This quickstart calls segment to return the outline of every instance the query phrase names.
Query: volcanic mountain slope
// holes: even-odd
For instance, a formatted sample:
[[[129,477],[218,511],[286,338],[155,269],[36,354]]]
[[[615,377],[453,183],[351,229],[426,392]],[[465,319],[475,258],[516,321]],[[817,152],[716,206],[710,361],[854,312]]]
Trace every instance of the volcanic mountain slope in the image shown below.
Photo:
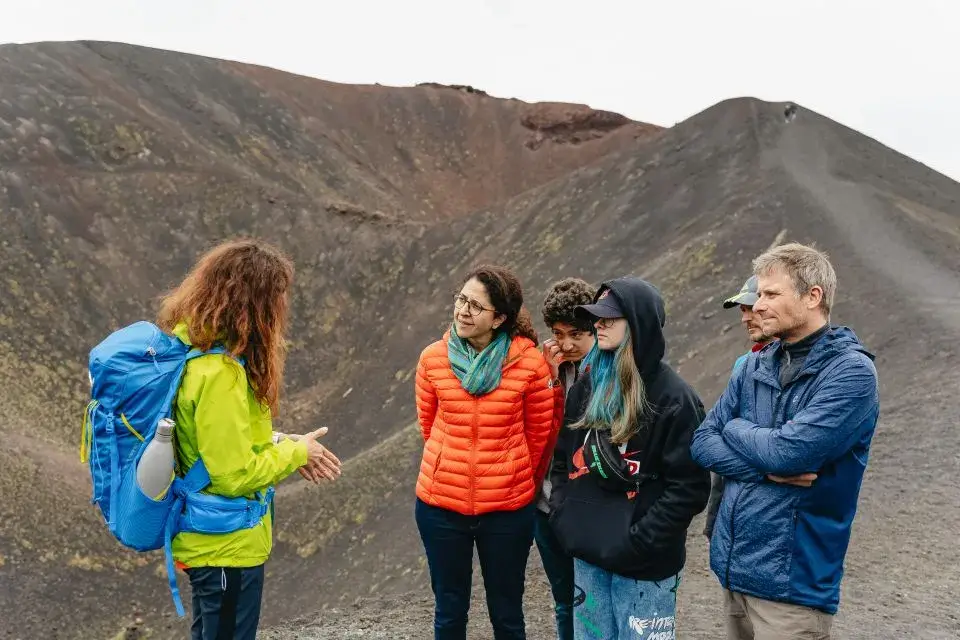
[[[634,146],[660,129],[579,105],[530,104],[432,85],[408,89],[338,85],[247,65],[110,43],[0,45],[0,399],[6,408],[1,427],[0,483],[5,489],[0,514],[0,629],[21,634],[20,622],[43,620],[42,637],[111,629],[141,608],[147,616],[170,607],[154,572],[157,558],[123,554],[88,505],[89,483],[75,453],[85,392],[85,353],[108,332],[131,321],[154,315],[156,296],[178,280],[198,254],[216,240],[250,233],[282,244],[298,265],[286,404],[280,428],[307,430],[321,419],[335,426],[328,443],[348,458],[406,423],[382,392],[369,399],[349,394],[356,380],[368,380],[380,392],[408,362],[391,360],[381,327],[403,320],[395,313],[408,294],[398,277],[409,246],[430,222],[462,216],[588,164],[614,149]]]
[[[212,178],[249,181],[260,205],[290,203],[342,207],[347,214],[431,221],[468,212],[518,193],[578,167],[636,137],[647,136],[660,128],[630,121],[623,116],[578,105],[508,101],[435,85],[400,90],[379,86],[348,86],[301,77],[260,67],[128,45],[94,42],[0,46],[0,78],[3,82],[3,161],[24,170],[34,168],[50,181],[78,167],[115,175],[115,182],[74,185],[47,198],[84,200],[84,186],[125,193],[122,179],[159,173],[185,197]],[[94,233],[87,218],[65,220],[77,234]]]
[[[311,382],[348,381],[331,371],[352,346],[342,336],[344,302],[353,299],[352,313],[372,320],[404,294],[395,278],[405,252],[398,249],[421,233],[424,223],[486,207],[653,133],[656,128],[576,105],[526,104],[441,88],[394,89],[337,85],[251,66],[124,45],[67,43],[0,47],[0,182],[4,220],[4,283],[11,293],[0,302],[0,338],[12,354],[54,373],[106,330],[146,311],[149,300],[179,277],[201,249],[224,236],[251,233],[277,240],[297,259],[299,274],[295,303],[310,312],[297,315],[293,348],[312,347],[291,360],[292,392]],[[65,435],[59,420],[45,420],[43,430]],[[20,393],[47,402],[46,394],[25,387]],[[294,406],[290,414],[306,419]]]
[[[4,279],[13,295],[0,298],[0,387],[7,410],[0,461],[4,484],[18,500],[2,500],[2,630],[20,637],[100,637],[140,610],[152,637],[182,637],[183,623],[172,620],[157,557],[121,554],[82,501],[88,494],[86,478],[63,443],[74,441],[73,425],[83,403],[83,356],[108,329],[148,314],[154,293],[173,282],[207,242],[238,232],[259,233],[284,245],[299,263],[289,390],[281,429],[311,428],[321,420],[341,435],[331,442],[350,459],[338,484],[318,490],[293,482],[283,486],[277,507],[279,544],[269,570],[264,617],[280,637],[429,637],[430,604],[412,513],[412,493],[421,445],[414,421],[411,373],[421,348],[440,335],[459,276],[478,259],[505,262],[520,272],[533,308],[550,280],[577,274],[593,281],[630,272],[660,285],[669,304],[669,358],[710,404],[745,344],[734,315],[725,315],[718,302],[743,282],[751,258],[777,240],[815,241],[831,253],[841,279],[834,321],[852,325],[877,356],[884,404],[849,559],[839,630],[860,637],[955,637],[960,613],[948,594],[960,575],[951,533],[957,525],[955,484],[944,480],[956,466],[957,383],[956,356],[960,215],[960,185],[858,134],[801,107],[793,120],[784,119],[784,105],[744,99],[722,103],[658,135],[638,140],[627,124],[592,142],[515,139],[518,156],[585,150],[583,168],[520,192],[503,204],[491,196],[477,213],[420,218],[400,205],[371,217],[383,192],[347,175],[337,197],[364,209],[363,216],[323,205],[326,192],[286,183],[286,175],[252,178],[242,151],[217,151],[217,162],[234,166],[224,175],[204,167],[200,187],[166,167],[123,173],[102,160],[18,159],[44,143],[9,142],[33,130],[12,115],[0,112],[16,133],[0,136],[3,178],[14,234],[2,238]],[[694,535],[681,600],[685,637],[716,638],[717,583],[707,575],[702,538]],[[179,56],[150,52],[159,57],[138,86],[150,114],[171,100],[168,85],[206,92],[218,84],[195,70],[243,68],[195,58],[169,76],[161,69]],[[186,144],[177,131],[197,141],[183,161],[218,143],[203,124],[191,125],[186,108],[153,144],[175,150]],[[547,591],[539,574],[529,583],[531,638],[550,638]],[[521,106],[466,92],[419,88],[455,100]],[[485,157],[470,165],[495,177],[504,167]],[[0,81],[21,74],[29,63],[0,65]],[[331,606],[304,629],[286,621]],[[271,204],[257,181],[265,180],[286,198]],[[423,101],[422,127],[444,119]],[[43,93],[28,77],[18,84],[21,97]],[[476,637],[489,637],[481,609],[474,609]],[[378,156],[362,173],[371,176],[390,163]],[[288,168],[298,150],[273,155]],[[369,132],[370,148],[388,149],[375,132]],[[70,116],[59,111],[47,124],[61,126]],[[537,124],[540,133],[564,130]]]
[[[794,119],[784,119],[784,105],[740,98],[714,106],[636,149],[622,152],[477,215],[430,228],[410,251],[404,282],[422,282],[426,273],[450,274],[449,284],[472,263],[489,260],[508,263],[520,273],[534,302],[551,280],[562,275],[580,275],[594,282],[617,274],[634,273],[659,285],[668,301],[668,358],[710,404],[718,397],[734,359],[746,346],[735,313],[722,311],[720,301],[741,285],[754,255],[780,241],[813,242],[830,254],[841,279],[832,321],[852,326],[875,355],[881,381],[882,410],[848,560],[838,632],[842,637],[883,638],[891,634],[922,638],[954,638],[960,630],[960,610],[949,593],[960,578],[960,555],[953,541],[960,493],[945,477],[957,464],[960,371],[954,366],[960,327],[960,185],[872,140],[801,107]],[[429,637],[431,603],[420,555],[410,507],[419,443],[413,427],[356,467],[356,481],[376,488],[366,499],[344,501],[353,508],[341,512],[361,524],[338,523],[344,529],[309,563],[278,560],[273,572],[300,580],[323,575],[324,605],[341,607],[276,632],[276,638]],[[693,534],[681,601],[684,637],[709,639],[721,634],[718,586],[709,573],[703,537]],[[311,540],[331,527],[329,503],[343,497],[303,491],[280,536],[304,555],[312,554]],[[548,590],[532,561],[530,637],[551,638]],[[396,328],[396,344],[412,364],[420,347],[438,335],[438,327],[413,322]],[[450,312],[446,298],[424,289],[400,315],[410,319],[419,311],[443,323]],[[479,594],[473,614],[478,637],[490,637]],[[369,585],[381,592],[354,608],[349,600],[361,591],[350,584]],[[420,590],[416,597],[401,595],[409,586],[408,572],[418,576]],[[276,616],[298,613],[274,602]]]

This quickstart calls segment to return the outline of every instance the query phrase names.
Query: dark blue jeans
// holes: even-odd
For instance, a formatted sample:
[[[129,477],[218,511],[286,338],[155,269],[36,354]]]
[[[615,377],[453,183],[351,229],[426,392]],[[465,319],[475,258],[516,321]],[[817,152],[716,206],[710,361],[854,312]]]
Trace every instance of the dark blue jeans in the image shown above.
[[[549,524],[549,514],[536,510],[535,539],[546,575],[549,581],[555,605],[555,612],[558,640],[574,640],[573,617],[574,585],[574,567],[573,558],[567,555]]]
[[[202,567],[186,569],[191,584],[193,619],[191,630],[191,640],[255,640],[260,614],[264,576],[264,565],[250,568],[236,568]]]
[[[465,640],[472,582],[473,551],[476,546],[483,578],[489,616],[496,640],[526,640],[522,605],[526,566],[533,537],[535,508],[533,504],[516,511],[493,512],[477,516],[467,516],[441,508],[430,506],[418,499],[416,503],[416,520],[426,553],[435,600],[434,640]]]

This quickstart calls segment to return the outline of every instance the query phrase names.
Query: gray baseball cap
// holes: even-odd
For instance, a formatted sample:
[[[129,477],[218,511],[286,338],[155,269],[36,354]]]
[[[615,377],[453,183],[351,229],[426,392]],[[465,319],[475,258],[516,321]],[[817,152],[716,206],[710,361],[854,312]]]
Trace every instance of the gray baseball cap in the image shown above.
[[[743,285],[740,291],[735,295],[725,300],[722,306],[726,309],[741,305],[752,306],[759,300],[758,291],[758,278],[754,275],[749,278]]]

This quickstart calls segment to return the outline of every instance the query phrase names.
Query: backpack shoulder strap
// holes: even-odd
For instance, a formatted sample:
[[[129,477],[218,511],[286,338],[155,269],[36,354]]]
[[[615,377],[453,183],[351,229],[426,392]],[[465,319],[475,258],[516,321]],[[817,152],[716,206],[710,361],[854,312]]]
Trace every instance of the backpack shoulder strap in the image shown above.
[[[242,366],[245,366],[245,359],[241,357],[237,357],[230,354],[226,347],[220,344],[215,344],[212,348],[206,351],[194,348],[189,351],[186,356],[186,360],[188,361],[201,356],[208,355],[228,355],[236,361]]]
[[[207,487],[210,483],[211,479],[202,458],[198,458],[183,477],[174,481],[179,480],[180,486],[178,490],[182,488],[183,493],[195,493],[200,491]]]

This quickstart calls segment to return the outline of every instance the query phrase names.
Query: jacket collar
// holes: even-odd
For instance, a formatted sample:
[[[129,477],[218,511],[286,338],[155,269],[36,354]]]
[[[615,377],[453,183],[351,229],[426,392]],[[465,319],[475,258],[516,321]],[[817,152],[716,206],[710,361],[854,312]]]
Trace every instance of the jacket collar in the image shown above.
[[[172,334],[187,346],[192,346],[192,342],[190,336],[188,326],[186,322],[181,321],[173,328]]]
[[[849,351],[858,351],[873,360],[874,355],[865,349],[852,329],[844,326],[831,326],[815,342],[805,360],[803,368],[797,375],[793,382],[805,377],[816,375],[836,357]],[[759,356],[759,365],[752,375],[755,381],[762,382],[777,389],[781,389],[779,381],[779,369],[784,347],[781,341],[775,340],[761,350]]]

